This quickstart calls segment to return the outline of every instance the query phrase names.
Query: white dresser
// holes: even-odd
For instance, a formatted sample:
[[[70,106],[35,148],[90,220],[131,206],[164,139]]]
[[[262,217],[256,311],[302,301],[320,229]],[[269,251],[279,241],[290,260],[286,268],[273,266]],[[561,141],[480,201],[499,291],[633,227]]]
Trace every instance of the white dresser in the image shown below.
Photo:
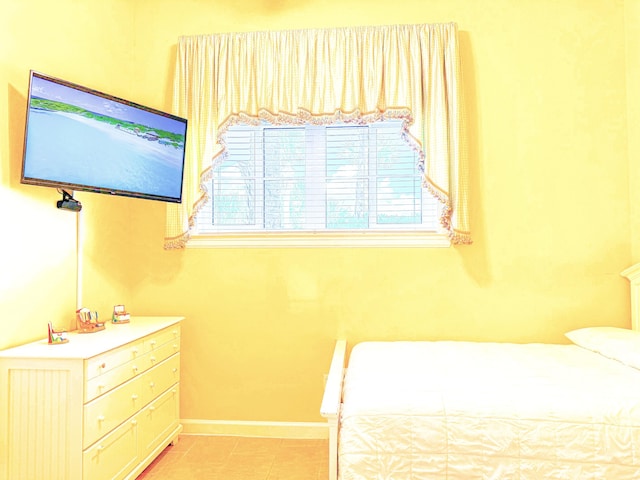
[[[132,317],[129,324],[106,323],[106,330],[84,334],[69,332],[69,344],[50,345],[44,340],[0,351],[0,480],[97,480],[134,479],[169,444],[175,442],[182,428],[179,421],[180,343],[180,323],[183,317]]]

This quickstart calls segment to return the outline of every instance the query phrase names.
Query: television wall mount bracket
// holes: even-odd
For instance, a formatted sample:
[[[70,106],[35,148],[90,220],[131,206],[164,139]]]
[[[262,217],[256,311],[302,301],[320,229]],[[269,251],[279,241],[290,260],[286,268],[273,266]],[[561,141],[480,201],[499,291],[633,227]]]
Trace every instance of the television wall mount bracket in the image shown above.
[[[62,200],[57,201],[57,209],[63,209],[78,212],[82,209],[82,204],[78,200],[74,199],[72,194],[63,189],[58,191],[63,194]]]

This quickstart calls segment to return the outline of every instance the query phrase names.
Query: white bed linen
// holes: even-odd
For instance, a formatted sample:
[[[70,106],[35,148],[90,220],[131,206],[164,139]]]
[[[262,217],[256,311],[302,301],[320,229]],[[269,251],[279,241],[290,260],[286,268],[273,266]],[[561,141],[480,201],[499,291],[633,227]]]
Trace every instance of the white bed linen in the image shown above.
[[[615,480],[640,479],[640,371],[574,345],[522,344],[455,342],[364,342],[353,347],[345,379],[339,438],[339,476],[341,480],[424,479],[600,479]]]

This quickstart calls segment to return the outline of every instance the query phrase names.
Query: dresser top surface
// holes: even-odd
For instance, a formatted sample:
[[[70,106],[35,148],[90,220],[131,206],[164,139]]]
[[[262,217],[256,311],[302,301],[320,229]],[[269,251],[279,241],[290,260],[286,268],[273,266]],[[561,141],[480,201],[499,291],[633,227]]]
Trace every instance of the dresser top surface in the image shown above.
[[[46,338],[33,342],[0,351],[0,358],[77,359],[87,359],[144,337],[157,331],[179,323],[185,317],[177,316],[157,317],[131,317],[130,323],[114,324],[109,321],[105,323],[105,330],[89,333],[81,333],[73,331],[67,333],[69,343],[59,344],[49,344]]]

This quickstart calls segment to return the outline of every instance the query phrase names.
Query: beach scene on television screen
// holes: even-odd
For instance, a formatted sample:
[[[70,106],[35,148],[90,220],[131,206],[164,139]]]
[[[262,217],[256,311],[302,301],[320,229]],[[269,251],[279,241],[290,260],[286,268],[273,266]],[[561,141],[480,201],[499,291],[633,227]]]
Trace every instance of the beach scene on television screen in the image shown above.
[[[186,125],[182,121],[129,104],[107,98],[34,76],[32,81],[26,150],[25,175],[32,178],[42,178],[52,181],[172,199],[180,199]]]

